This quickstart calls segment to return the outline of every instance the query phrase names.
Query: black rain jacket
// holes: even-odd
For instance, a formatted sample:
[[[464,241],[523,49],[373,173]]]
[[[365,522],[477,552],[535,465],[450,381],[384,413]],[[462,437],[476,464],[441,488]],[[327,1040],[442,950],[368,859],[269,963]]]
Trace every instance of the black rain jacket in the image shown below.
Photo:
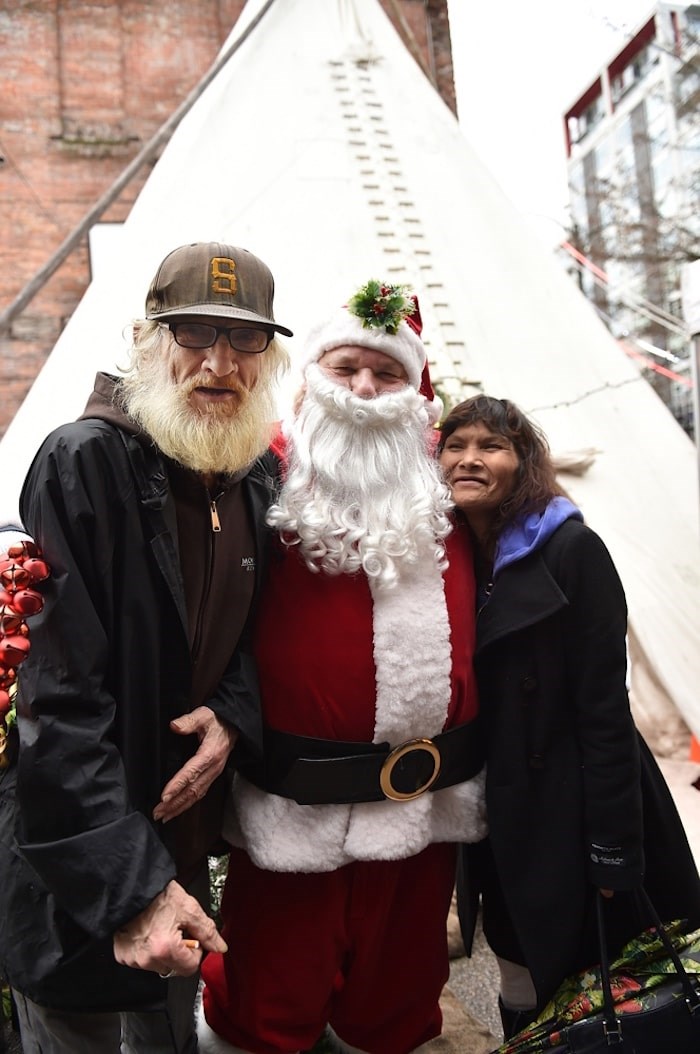
[[[166,466],[156,451],[105,420],[85,419],[55,430],[43,444],[30,469],[20,500],[25,529],[41,543],[53,573],[44,586],[45,608],[31,623],[32,650],[21,671],[18,707],[21,747],[17,766],[4,771],[0,789],[0,961],[12,985],[40,1004],[74,1010],[120,1010],[157,1004],[165,995],[165,984],[156,974],[117,965],[112,952],[113,931],[142,911],[175,875],[175,865],[150,817],[166,782],[197,748],[192,737],[177,736],[168,729],[170,720],[188,711],[191,674],[184,592]],[[253,658],[241,643],[208,706],[233,725],[254,748],[261,749],[260,701]],[[242,482],[255,534],[259,585],[267,533],[263,520],[272,497],[277,461],[265,453]]]

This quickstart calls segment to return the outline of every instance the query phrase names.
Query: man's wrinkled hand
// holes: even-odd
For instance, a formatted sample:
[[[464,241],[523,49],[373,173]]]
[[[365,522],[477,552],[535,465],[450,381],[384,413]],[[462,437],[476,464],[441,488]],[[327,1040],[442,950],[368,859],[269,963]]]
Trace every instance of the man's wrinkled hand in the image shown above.
[[[190,976],[198,970],[203,951],[226,952],[227,945],[216,929],[214,922],[203,910],[197,901],[192,897],[175,881],[171,881],[144,911],[115,933],[113,940],[114,955],[117,962],[128,967],[157,972],[163,976]]]
[[[197,752],[172,778],[164,788],[160,801],[153,811],[153,819],[165,822],[184,812],[205,795],[214,781],[222,772],[237,737],[236,730],[218,717],[209,707],[203,706],[172,721],[169,728],[181,735],[198,734],[199,746]]]

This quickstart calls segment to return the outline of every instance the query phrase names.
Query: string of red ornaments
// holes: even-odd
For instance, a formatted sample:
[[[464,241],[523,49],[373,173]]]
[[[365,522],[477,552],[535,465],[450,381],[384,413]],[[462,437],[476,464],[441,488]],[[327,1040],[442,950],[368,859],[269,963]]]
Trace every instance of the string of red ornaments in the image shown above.
[[[33,587],[50,576],[50,571],[38,545],[32,541],[24,540],[9,547],[0,557],[0,768],[5,762],[5,750],[7,741],[8,717],[13,708],[13,693],[17,678],[17,668],[26,658],[30,650],[29,631],[26,619],[42,610],[44,602],[42,595]]]

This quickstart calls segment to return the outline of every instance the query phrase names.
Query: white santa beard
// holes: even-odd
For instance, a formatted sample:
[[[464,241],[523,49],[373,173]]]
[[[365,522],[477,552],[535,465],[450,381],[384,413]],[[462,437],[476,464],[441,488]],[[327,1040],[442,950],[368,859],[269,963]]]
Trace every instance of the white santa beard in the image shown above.
[[[268,523],[278,530],[288,544],[298,544],[309,568],[333,575],[363,570],[368,577],[386,587],[394,584],[402,568],[413,568],[420,559],[429,558],[440,568],[444,562],[443,540],[451,529],[448,514],[453,503],[428,446],[428,418],[424,398],[410,387],[368,400],[353,395],[348,389],[327,379],[315,363],[306,370],[307,391],[297,417],[285,429],[290,442],[288,474],[278,502],[268,513]]]

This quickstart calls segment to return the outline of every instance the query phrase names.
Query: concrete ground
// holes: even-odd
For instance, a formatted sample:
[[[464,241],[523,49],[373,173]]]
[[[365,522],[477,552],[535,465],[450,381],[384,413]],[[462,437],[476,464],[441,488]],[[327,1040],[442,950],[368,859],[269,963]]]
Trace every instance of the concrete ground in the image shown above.
[[[443,993],[441,1004],[443,1012],[443,1036],[420,1048],[421,1051],[439,1051],[445,1054],[487,1054],[502,1042],[501,1024],[497,1005],[498,987],[498,971],[495,959],[486,943],[479,925],[475,934],[473,953],[470,958],[463,956],[452,960],[449,981]]]
[[[452,960],[449,980],[447,988],[471,1020],[484,1030],[492,1045],[485,1049],[490,1050],[501,1042],[501,1023],[497,1003],[499,980],[495,957],[488,947],[479,923],[475,935],[473,953],[470,958],[464,956]],[[455,1048],[470,1053],[471,1047]]]

